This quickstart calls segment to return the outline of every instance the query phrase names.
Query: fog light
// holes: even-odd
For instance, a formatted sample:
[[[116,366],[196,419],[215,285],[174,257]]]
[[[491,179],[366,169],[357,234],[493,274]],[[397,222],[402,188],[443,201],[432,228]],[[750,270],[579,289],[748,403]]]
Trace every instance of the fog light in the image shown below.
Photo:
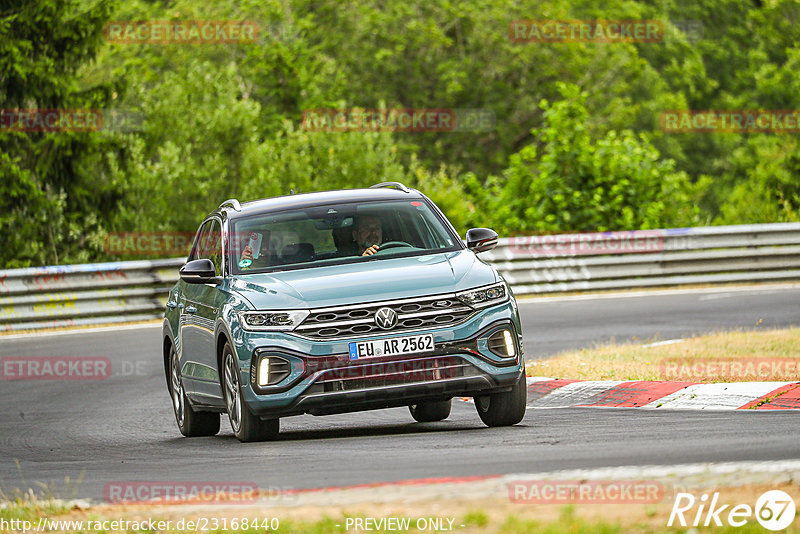
[[[515,347],[512,335],[510,331],[504,329],[503,333],[507,356],[511,357],[515,356]]]
[[[264,357],[259,361],[258,382],[259,386],[264,386],[268,385],[269,381],[269,372],[270,358]]]
[[[508,329],[503,329],[501,330],[496,330],[491,334],[487,340],[487,348],[493,353],[503,358],[511,358],[516,356],[516,347],[514,341],[514,333]]]

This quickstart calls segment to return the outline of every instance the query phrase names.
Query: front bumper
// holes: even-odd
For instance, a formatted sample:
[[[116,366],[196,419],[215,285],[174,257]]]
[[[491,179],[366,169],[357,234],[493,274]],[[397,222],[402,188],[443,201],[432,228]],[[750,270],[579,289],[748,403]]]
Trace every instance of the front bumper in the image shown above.
[[[461,324],[441,329],[419,330],[418,334],[433,333],[435,346],[433,351],[411,355],[350,361],[347,343],[358,339],[339,341],[313,341],[282,333],[261,333],[257,336],[248,336],[243,344],[238,346],[243,382],[249,385],[244,390],[246,404],[252,412],[265,418],[280,417],[305,413],[321,415],[409,405],[424,401],[443,400],[457,396],[473,396],[509,390],[524,372],[524,362],[518,315],[513,299],[503,304],[483,310]],[[290,370],[285,378],[271,386],[259,387],[256,382],[257,360],[264,355],[278,356],[290,363]],[[499,329],[512,330],[517,351],[513,357],[501,357],[489,350],[486,339]],[[389,333],[374,339],[396,337]]]

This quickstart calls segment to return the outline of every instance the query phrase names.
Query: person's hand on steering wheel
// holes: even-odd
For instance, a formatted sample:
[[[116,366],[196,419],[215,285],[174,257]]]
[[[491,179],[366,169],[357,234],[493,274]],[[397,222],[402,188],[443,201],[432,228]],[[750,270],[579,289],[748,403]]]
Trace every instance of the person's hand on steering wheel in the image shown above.
[[[369,256],[374,254],[380,249],[380,245],[376,244],[367,248],[362,254],[362,256]]]
[[[413,246],[403,241],[389,241],[379,245],[373,245],[367,248],[361,256],[366,256],[375,254],[379,250],[385,250],[390,248],[403,247],[410,247]]]

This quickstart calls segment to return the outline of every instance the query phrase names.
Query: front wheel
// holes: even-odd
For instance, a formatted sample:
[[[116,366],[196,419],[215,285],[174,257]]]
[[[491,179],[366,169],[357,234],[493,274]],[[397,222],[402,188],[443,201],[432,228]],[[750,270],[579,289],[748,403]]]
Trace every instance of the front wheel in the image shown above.
[[[241,374],[237,359],[232,350],[229,343],[226,343],[223,349],[223,392],[231,426],[235,436],[242,442],[252,442],[273,439],[279,434],[279,419],[274,419],[263,421],[251,412],[244,401],[240,378]]]
[[[424,402],[414,405],[409,406],[410,413],[415,420],[419,422],[432,422],[444,420],[450,415],[452,399],[444,401],[436,401]]]
[[[504,426],[510,426],[519,423],[524,418],[526,407],[527,393],[526,378],[523,372],[520,378],[510,391],[483,396],[474,398],[477,411],[482,421],[489,427]]]
[[[174,411],[179,429],[184,436],[189,437],[212,436],[217,434],[220,428],[220,418],[218,413],[208,412],[198,412],[193,410],[187,399],[182,382],[179,360],[174,347],[170,345],[169,361],[170,369],[170,379],[169,388]]]

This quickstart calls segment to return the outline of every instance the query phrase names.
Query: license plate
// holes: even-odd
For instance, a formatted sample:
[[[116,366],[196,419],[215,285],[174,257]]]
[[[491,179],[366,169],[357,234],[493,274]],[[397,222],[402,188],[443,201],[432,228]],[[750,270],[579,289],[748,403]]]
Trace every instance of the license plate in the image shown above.
[[[355,360],[364,358],[390,356],[402,355],[419,353],[434,350],[433,334],[426,334],[413,336],[358,342],[349,342],[349,350],[350,360]]]

